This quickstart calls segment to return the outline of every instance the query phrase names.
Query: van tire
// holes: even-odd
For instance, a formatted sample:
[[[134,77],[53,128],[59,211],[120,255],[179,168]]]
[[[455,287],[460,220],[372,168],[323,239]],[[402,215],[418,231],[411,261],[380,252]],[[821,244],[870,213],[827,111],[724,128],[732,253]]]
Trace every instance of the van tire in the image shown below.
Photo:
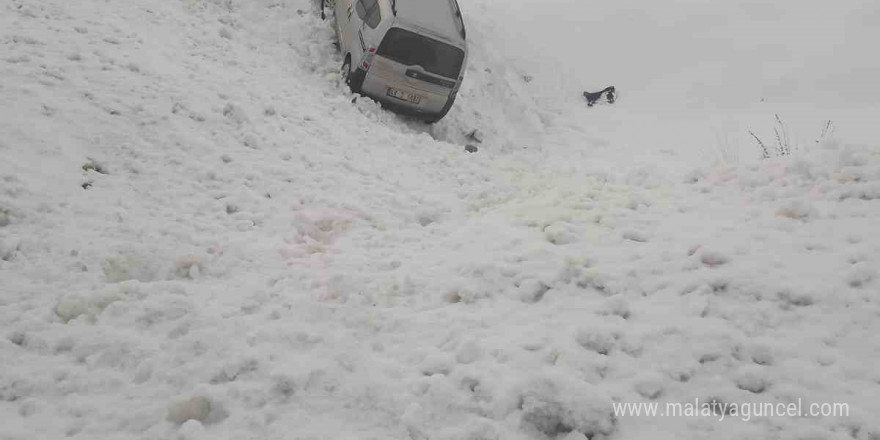
[[[360,93],[365,77],[365,72],[359,69],[352,71],[351,60],[351,56],[347,55],[344,63],[341,69],[341,73],[344,83],[348,86],[352,93]]]
[[[341,77],[346,86],[350,85],[351,69],[351,60],[350,56],[346,56],[345,60],[340,70]]]

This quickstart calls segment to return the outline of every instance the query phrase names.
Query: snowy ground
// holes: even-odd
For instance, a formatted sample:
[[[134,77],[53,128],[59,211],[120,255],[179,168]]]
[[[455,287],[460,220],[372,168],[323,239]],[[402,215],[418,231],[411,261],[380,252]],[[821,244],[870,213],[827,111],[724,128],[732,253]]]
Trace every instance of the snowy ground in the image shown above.
[[[584,439],[694,438],[880,439],[880,371],[880,166],[877,62],[866,55],[876,37],[880,6],[850,0],[825,9],[788,0],[772,7],[742,0],[720,9],[689,1],[662,10],[631,1],[586,11],[584,3],[460,0],[470,27],[471,62],[461,96],[449,117],[433,127],[396,117],[365,99],[353,100],[338,82],[330,22],[321,22],[309,0],[114,1],[10,0],[0,10],[0,439]],[[695,398],[731,402],[847,402],[850,417],[736,419],[613,417],[611,402],[685,402]],[[773,113],[782,113],[794,139],[793,155],[763,160],[746,130],[756,131],[773,150]],[[624,97],[617,105],[586,108],[579,92],[616,83]],[[477,127],[483,135],[478,154],[464,153],[465,134]],[[758,18],[757,33],[730,38]],[[546,32],[518,38],[527,22]],[[833,119],[836,132],[819,137],[825,119]],[[595,58],[578,41],[598,41]],[[726,45],[710,58],[706,41]],[[684,47],[663,58],[661,47]],[[785,38],[772,38],[774,29],[789,30]],[[639,39],[622,30],[644,29]]]

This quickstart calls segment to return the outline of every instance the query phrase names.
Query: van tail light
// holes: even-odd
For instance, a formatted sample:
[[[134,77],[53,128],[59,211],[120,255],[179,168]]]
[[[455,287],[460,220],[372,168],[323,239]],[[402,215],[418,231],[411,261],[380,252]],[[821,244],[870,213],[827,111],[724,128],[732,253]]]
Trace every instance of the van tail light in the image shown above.
[[[363,57],[361,65],[365,70],[369,69],[372,63],[373,58],[376,53],[376,47],[370,47]]]

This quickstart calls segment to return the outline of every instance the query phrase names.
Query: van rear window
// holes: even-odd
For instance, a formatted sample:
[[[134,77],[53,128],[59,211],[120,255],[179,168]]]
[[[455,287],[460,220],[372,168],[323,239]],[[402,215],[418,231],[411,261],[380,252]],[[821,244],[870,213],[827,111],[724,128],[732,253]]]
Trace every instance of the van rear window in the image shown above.
[[[464,57],[464,53],[461,49],[415,33],[399,28],[391,28],[387,33],[378,49],[376,54],[408,66],[420,65],[428,72],[445,77],[457,79],[461,69]]]

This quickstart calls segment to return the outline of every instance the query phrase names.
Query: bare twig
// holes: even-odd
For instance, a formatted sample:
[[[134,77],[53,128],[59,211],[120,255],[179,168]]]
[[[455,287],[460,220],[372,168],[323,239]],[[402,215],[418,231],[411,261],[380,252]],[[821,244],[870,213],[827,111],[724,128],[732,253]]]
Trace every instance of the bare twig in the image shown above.
[[[750,131],[747,132],[756,140],[756,141],[761,148],[762,152],[762,158],[767,160],[770,156],[769,151],[764,143],[754,132]]]
[[[775,114],[775,118],[778,125],[774,130],[776,134],[777,140],[778,155],[781,156],[789,155],[791,151],[791,145],[788,133],[786,129],[784,124],[778,114]]]
[[[820,143],[826,139],[827,137],[833,133],[834,129],[833,125],[831,120],[828,120],[825,124],[821,132],[819,137],[816,141],[816,143]]]
[[[785,148],[784,147],[782,139],[780,135],[779,129],[778,127],[774,127],[774,131],[777,142],[776,147],[776,156],[780,156],[784,155]]]

